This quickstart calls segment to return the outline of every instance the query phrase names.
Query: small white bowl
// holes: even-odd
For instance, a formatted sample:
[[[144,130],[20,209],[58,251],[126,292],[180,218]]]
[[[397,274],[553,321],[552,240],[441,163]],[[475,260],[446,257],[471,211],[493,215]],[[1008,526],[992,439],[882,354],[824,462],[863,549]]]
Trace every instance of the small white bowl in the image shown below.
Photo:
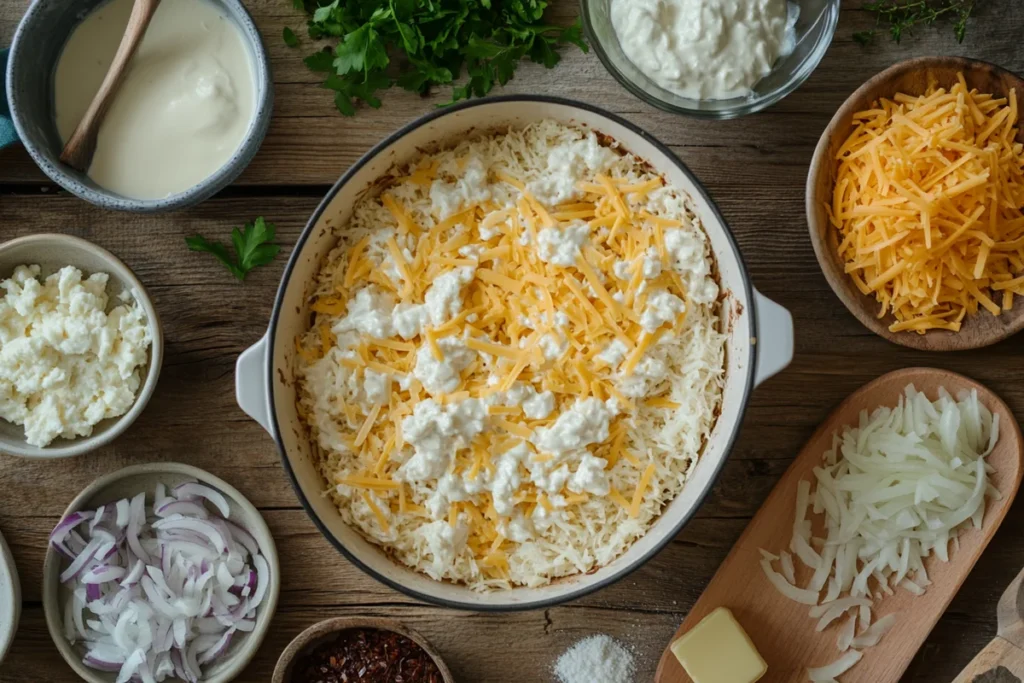
[[[204,671],[203,683],[226,683],[236,677],[254,657],[268,632],[278,601],[280,589],[280,564],[273,537],[259,512],[239,491],[223,480],[199,468],[179,463],[154,463],[127,467],[108,474],[94,481],[74,499],[62,515],[61,519],[74,512],[92,509],[144,491],[151,494],[157,483],[164,483],[168,488],[186,481],[197,481],[212,487],[227,497],[231,513],[230,519],[246,529],[256,540],[269,567],[270,586],[256,614],[256,624],[252,632],[238,634],[232,641],[227,653]],[[82,661],[82,653],[66,640],[63,625],[63,607],[70,593],[58,579],[65,559],[49,546],[44,558],[42,588],[43,607],[49,633],[61,655],[79,677],[88,683],[113,683],[118,674],[101,672],[85,666]]]
[[[0,662],[1,664],[14,638],[18,626],[21,609],[21,595],[19,579],[13,557],[2,535],[0,535]]]
[[[18,265],[40,265],[41,276],[45,277],[68,265],[78,267],[86,278],[97,271],[109,274],[107,289],[111,309],[119,303],[118,295],[129,290],[145,312],[152,341],[147,366],[141,370],[142,380],[134,404],[123,416],[103,420],[94,427],[91,436],[72,439],[57,438],[48,446],[41,448],[26,443],[23,426],[0,420],[0,453],[36,459],[51,459],[82,455],[109,443],[126,430],[142,412],[155,389],[162,364],[163,354],[163,335],[156,311],[141,283],[127,266],[111,253],[81,238],[57,234],[39,234],[18,238],[0,244],[0,282],[10,277]]]

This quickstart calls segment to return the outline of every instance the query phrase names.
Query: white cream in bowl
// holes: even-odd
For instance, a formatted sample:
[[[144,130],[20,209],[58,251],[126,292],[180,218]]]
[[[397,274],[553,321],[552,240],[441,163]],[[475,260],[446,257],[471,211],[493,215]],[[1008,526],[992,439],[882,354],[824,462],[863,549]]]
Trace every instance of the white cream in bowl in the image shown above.
[[[96,152],[87,173],[91,179],[103,188],[133,199],[159,199],[187,190],[218,171],[240,147],[257,107],[253,60],[240,29],[218,6],[206,0],[169,0],[160,4],[99,130]],[[78,124],[101,83],[119,43],[133,6],[132,0],[112,0],[90,13],[71,35],[58,62],[54,84],[56,122],[61,139],[66,142]]]

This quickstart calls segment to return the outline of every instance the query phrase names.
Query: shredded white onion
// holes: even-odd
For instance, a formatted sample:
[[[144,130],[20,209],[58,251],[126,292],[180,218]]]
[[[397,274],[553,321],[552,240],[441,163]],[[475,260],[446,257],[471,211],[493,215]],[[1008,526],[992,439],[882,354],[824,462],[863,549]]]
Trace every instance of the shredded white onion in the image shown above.
[[[76,512],[62,519],[50,536],[50,545],[69,560],[60,578],[69,585],[70,595],[64,607],[64,633],[71,644],[82,642],[84,664],[96,670],[117,673],[116,682],[138,681],[152,683],[174,677],[194,683],[203,679],[202,668],[228,651],[234,634],[253,631],[257,611],[270,585],[270,569],[251,533],[226,517],[232,512],[224,495],[207,486],[191,482],[176,486],[168,497],[164,484],[157,485],[152,506],[146,506],[146,493],[99,507],[95,512]]]
[[[890,614],[871,624],[872,602],[899,587],[920,596],[930,583],[922,561],[933,555],[944,563],[959,546],[958,534],[968,526],[981,527],[986,497],[999,499],[1000,493],[988,482],[989,465],[984,461],[999,439],[999,419],[978,400],[976,391],[964,392],[956,400],[943,388],[934,402],[908,385],[896,408],[884,407],[860,414],[858,424],[833,436],[832,448],[823,455],[823,463],[813,470],[813,481],[801,480],[798,485],[790,550],[813,574],[805,589],[795,583],[785,562],[792,557],[784,550],[779,556],[762,549],[761,566],[770,582],[788,598],[811,606],[810,617],[820,619],[816,630],[822,631],[853,609],[837,638],[837,647],[846,654],[830,666],[810,670],[811,681],[827,681],[838,677],[861,658],[860,649],[875,646],[896,620]],[[811,515],[823,521],[825,539],[813,538]],[[771,566],[778,559],[782,575]],[[817,601],[823,588],[827,592],[819,605]]]
[[[825,683],[833,680],[847,671],[860,661],[863,655],[860,651],[854,650],[849,650],[838,659],[826,666],[817,668],[808,669],[809,678],[812,683]]]

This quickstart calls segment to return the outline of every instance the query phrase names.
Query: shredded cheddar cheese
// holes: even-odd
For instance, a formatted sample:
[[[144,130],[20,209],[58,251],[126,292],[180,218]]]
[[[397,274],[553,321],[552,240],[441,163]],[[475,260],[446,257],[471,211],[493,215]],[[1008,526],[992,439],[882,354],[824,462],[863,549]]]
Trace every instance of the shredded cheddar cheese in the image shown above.
[[[880,302],[879,317],[893,315],[890,331],[960,330],[965,317],[984,309],[994,316],[1013,306],[1013,294],[1024,295],[1024,147],[1018,140],[1017,92],[1002,98],[968,89],[962,73],[950,90],[933,86],[922,97],[899,94],[854,115],[855,128],[836,154],[837,170],[833,195],[827,208],[832,225],[839,231],[839,254],[858,289]]]

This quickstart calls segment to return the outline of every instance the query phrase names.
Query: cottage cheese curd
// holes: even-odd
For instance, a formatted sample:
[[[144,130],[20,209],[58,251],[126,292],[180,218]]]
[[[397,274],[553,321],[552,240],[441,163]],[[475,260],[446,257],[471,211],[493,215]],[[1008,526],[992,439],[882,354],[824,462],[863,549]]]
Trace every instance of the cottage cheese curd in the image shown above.
[[[0,419],[24,426],[27,444],[45,448],[58,437],[68,439],[90,435],[99,421],[125,414],[134,402],[151,342],[147,320],[141,307],[129,297],[108,311],[107,274],[96,272],[85,280],[80,270],[69,265],[41,281],[39,265],[17,267],[12,277],[0,283],[5,295],[0,300]]]
[[[795,25],[799,7],[784,0],[612,0],[610,10],[612,23],[624,53],[635,66],[661,87],[685,97],[697,99],[723,99],[747,95],[758,81],[769,73],[777,59],[792,52],[795,45]]]
[[[297,340],[298,410],[310,428],[327,491],[346,522],[401,561],[435,579],[463,582],[478,590],[542,585],[558,577],[591,570],[613,560],[643,535],[681,488],[710,431],[721,398],[724,350],[711,251],[687,197],[664,183],[644,163],[590,132],[547,121],[523,129],[467,141],[390,173],[395,180],[380,195],[359,201],[319,276],[312,306],[316,315],[310,330]]]

